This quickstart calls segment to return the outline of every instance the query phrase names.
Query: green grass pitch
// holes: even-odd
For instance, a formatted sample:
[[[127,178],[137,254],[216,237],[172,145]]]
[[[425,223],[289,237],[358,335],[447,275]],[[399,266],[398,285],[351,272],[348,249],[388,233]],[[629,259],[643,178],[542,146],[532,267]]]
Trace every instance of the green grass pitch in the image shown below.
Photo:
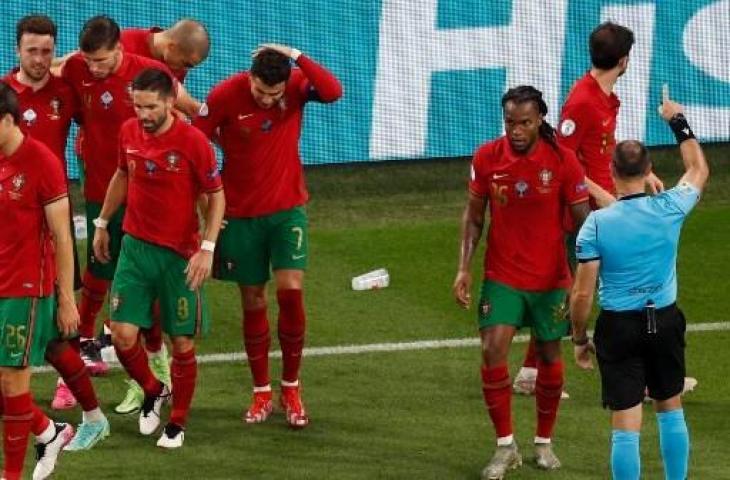
[[[310,427],[298,432],[288,430],[280,413],[264,425],[246,426],[239,419],[252,385],[247,366],[240,362],[202,366],[184,448],[170,453],[154,447],[157,437],[143,438],[136,432],[137,416],[117,416],[111,411],[125,390],[120,371],[93,381],[112,424],[112,436],[92,451],[62,455],[54,479],[172,478],[190,479],[475,479],[493,451],[493,431],[481,399],[478,347],[304,358],[304,398],[312,419]],[[449,293],[457,261],[460,213],[464,205],[468,160],[366,165],[310,169],[311,264],[305,283],[309,347],[475,337],[474,312],[458,310]],[[680,302],[690,322],[727,322],[730,300],[727,294],[730,234],[730,146],[717,146],[706,149],[714,171],[704,199],[688,220],[682,235],[679,263]],[[579,372],[573,367],[569,343],[565,343],[569,400],[562,402],[554,446],[564,465],[558,472],[542,473],[529,463],[535,419],[534,398],[515,397],[513,405],[517,439],[528,462],[508,479],[609,479],[609,414],[600,408],[598,372]],[[730,331],[688,333],[688,373],[699,379],[699,388],[685,399],[692,444],[690,477],[708,480],[729,478],[727,437],[730,430],[726,355]],[[240,306],[236,287],[212,281],[207,287],[213,318],[213,333],[199,344],[200,354],[241,351]],[[641,443],[644,479],[663,479],[654,415],[647,406]],[[378,291],[354,292],[348,287],[351,276],[382,266],[391,272],[391,287]],[[679,160],[676,149],[652,152],[656,170],[670,185],[676,182]],[[56,376],[40,373],[34,380],[35,397],[47,412]],[[525,346],[521,343],[512,349],[512,369],[515,373]],[[52,413],[55,418],[77,422],[81,412]],[[481,252],[474,263],[476,279],[481,273]],[[273,378],[277,377],[279,362],[273,359]],[[27,469],[34,464],[29,451]]]

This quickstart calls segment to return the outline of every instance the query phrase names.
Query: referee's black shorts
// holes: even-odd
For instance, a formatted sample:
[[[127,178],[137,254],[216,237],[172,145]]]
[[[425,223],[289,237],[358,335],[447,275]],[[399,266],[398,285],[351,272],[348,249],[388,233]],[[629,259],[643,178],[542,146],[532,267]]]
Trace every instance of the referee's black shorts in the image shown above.
[[[628,311],[622,312],[602,310],[597,320],[594,337],[597,358],[601,377],[603,406],[615,411],[631,408],[642,402],[647,388],[650,397],[656,400],[666,400],[680,393],[683,388],[685,373],[685,359],[684,355],[686,320],[676,303],[656,310],[656,333],[649,333],[647,318],[645,311]]]

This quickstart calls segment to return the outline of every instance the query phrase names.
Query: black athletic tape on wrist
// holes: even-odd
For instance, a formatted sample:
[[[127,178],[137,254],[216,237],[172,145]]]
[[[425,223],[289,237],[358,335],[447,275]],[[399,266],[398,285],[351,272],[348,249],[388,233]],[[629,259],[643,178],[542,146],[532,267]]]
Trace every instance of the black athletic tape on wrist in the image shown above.
[[[682,113],[677,113],[679,114],[674,115],[669,122],[669,125],[675,137],[678,144],[680,144],[684,141],[690,139],[694,139],[695,136],[686,118]]]

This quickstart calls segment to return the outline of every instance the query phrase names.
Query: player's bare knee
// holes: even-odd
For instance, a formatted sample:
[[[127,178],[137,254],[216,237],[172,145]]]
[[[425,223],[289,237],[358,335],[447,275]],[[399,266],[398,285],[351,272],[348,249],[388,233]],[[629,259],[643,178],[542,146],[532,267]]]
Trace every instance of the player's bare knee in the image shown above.
[[[132,327],[128,325],[116,322],[112,322],[111,326],[112,334],[112,343],[117,349],[122,351],[132,349],[138,340],[138,329]]]
[[[301,290],[303,286],[304,271],[300,270],[286,269],[276,270],[275,269],[274,274],[277,290],[288,289]]]
[[[195,345],[193,337],[185,336],[176,336],[171,339],[174,354],[183,354],[188,352],[193,349]]]
[[[249,310],[257,310],[267,308],[266,289],[264,284],[259,286],[241,286],[240,289],[243,308]]]
[[[664,400],[654,400],[655,411],[659,413],[682,409],[681,395],[678,394],[668,399]]]
[[[536,351],[538,358],[541,363],[550,364],[554,363],[561,359],[561,354],[560,345],[559,341],[543,342],[538,341],[536,344]]]

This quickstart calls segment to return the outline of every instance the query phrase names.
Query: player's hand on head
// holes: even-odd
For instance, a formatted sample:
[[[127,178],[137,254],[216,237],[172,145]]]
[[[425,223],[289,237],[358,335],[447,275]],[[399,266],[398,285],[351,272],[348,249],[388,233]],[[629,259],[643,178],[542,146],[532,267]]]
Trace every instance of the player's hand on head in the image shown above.
[[[468,309],[471,301],[471,289],[472,281],[470,272],[458,271],[457,275],[452,288],[452,292],[457,303],[463,308]]]
[[[95,231],[93,241],[93,247],[94,257],[104,264],[105,264],[111,261],[111,257],[109,249],[110,239],[108,231],[106,229],[98,228]]]
[[[683,112],[684,110],[682,105],[670,99],[669,94],[669,89],[667,84],[664,84],[662,90],[662,101],[659,107],[659,113],[665,121],[669,121],[676,115]]]
[[[592,354],[595,354],[595,347],[592,341],[589,341],[586,345],[574,346],[574,356],[576,364],[579,368],[586,370],[590,370],[594,369],[593,364],[591,357]]]
[[[213,261],[213,253],[205,250],[200,250],[190,258],[190,259],[184,273],[186,273],[186,281],[188,288],[192,291],[196,290],[201,287],[205,280],[211,276]]]
[[[256,57],[260,53],[265,50],[272,50],[282,54],[287,57],[292,57],[292,48],[286,45],[274,43],[266,43],[258,45],[252,52],[252,57]]]

